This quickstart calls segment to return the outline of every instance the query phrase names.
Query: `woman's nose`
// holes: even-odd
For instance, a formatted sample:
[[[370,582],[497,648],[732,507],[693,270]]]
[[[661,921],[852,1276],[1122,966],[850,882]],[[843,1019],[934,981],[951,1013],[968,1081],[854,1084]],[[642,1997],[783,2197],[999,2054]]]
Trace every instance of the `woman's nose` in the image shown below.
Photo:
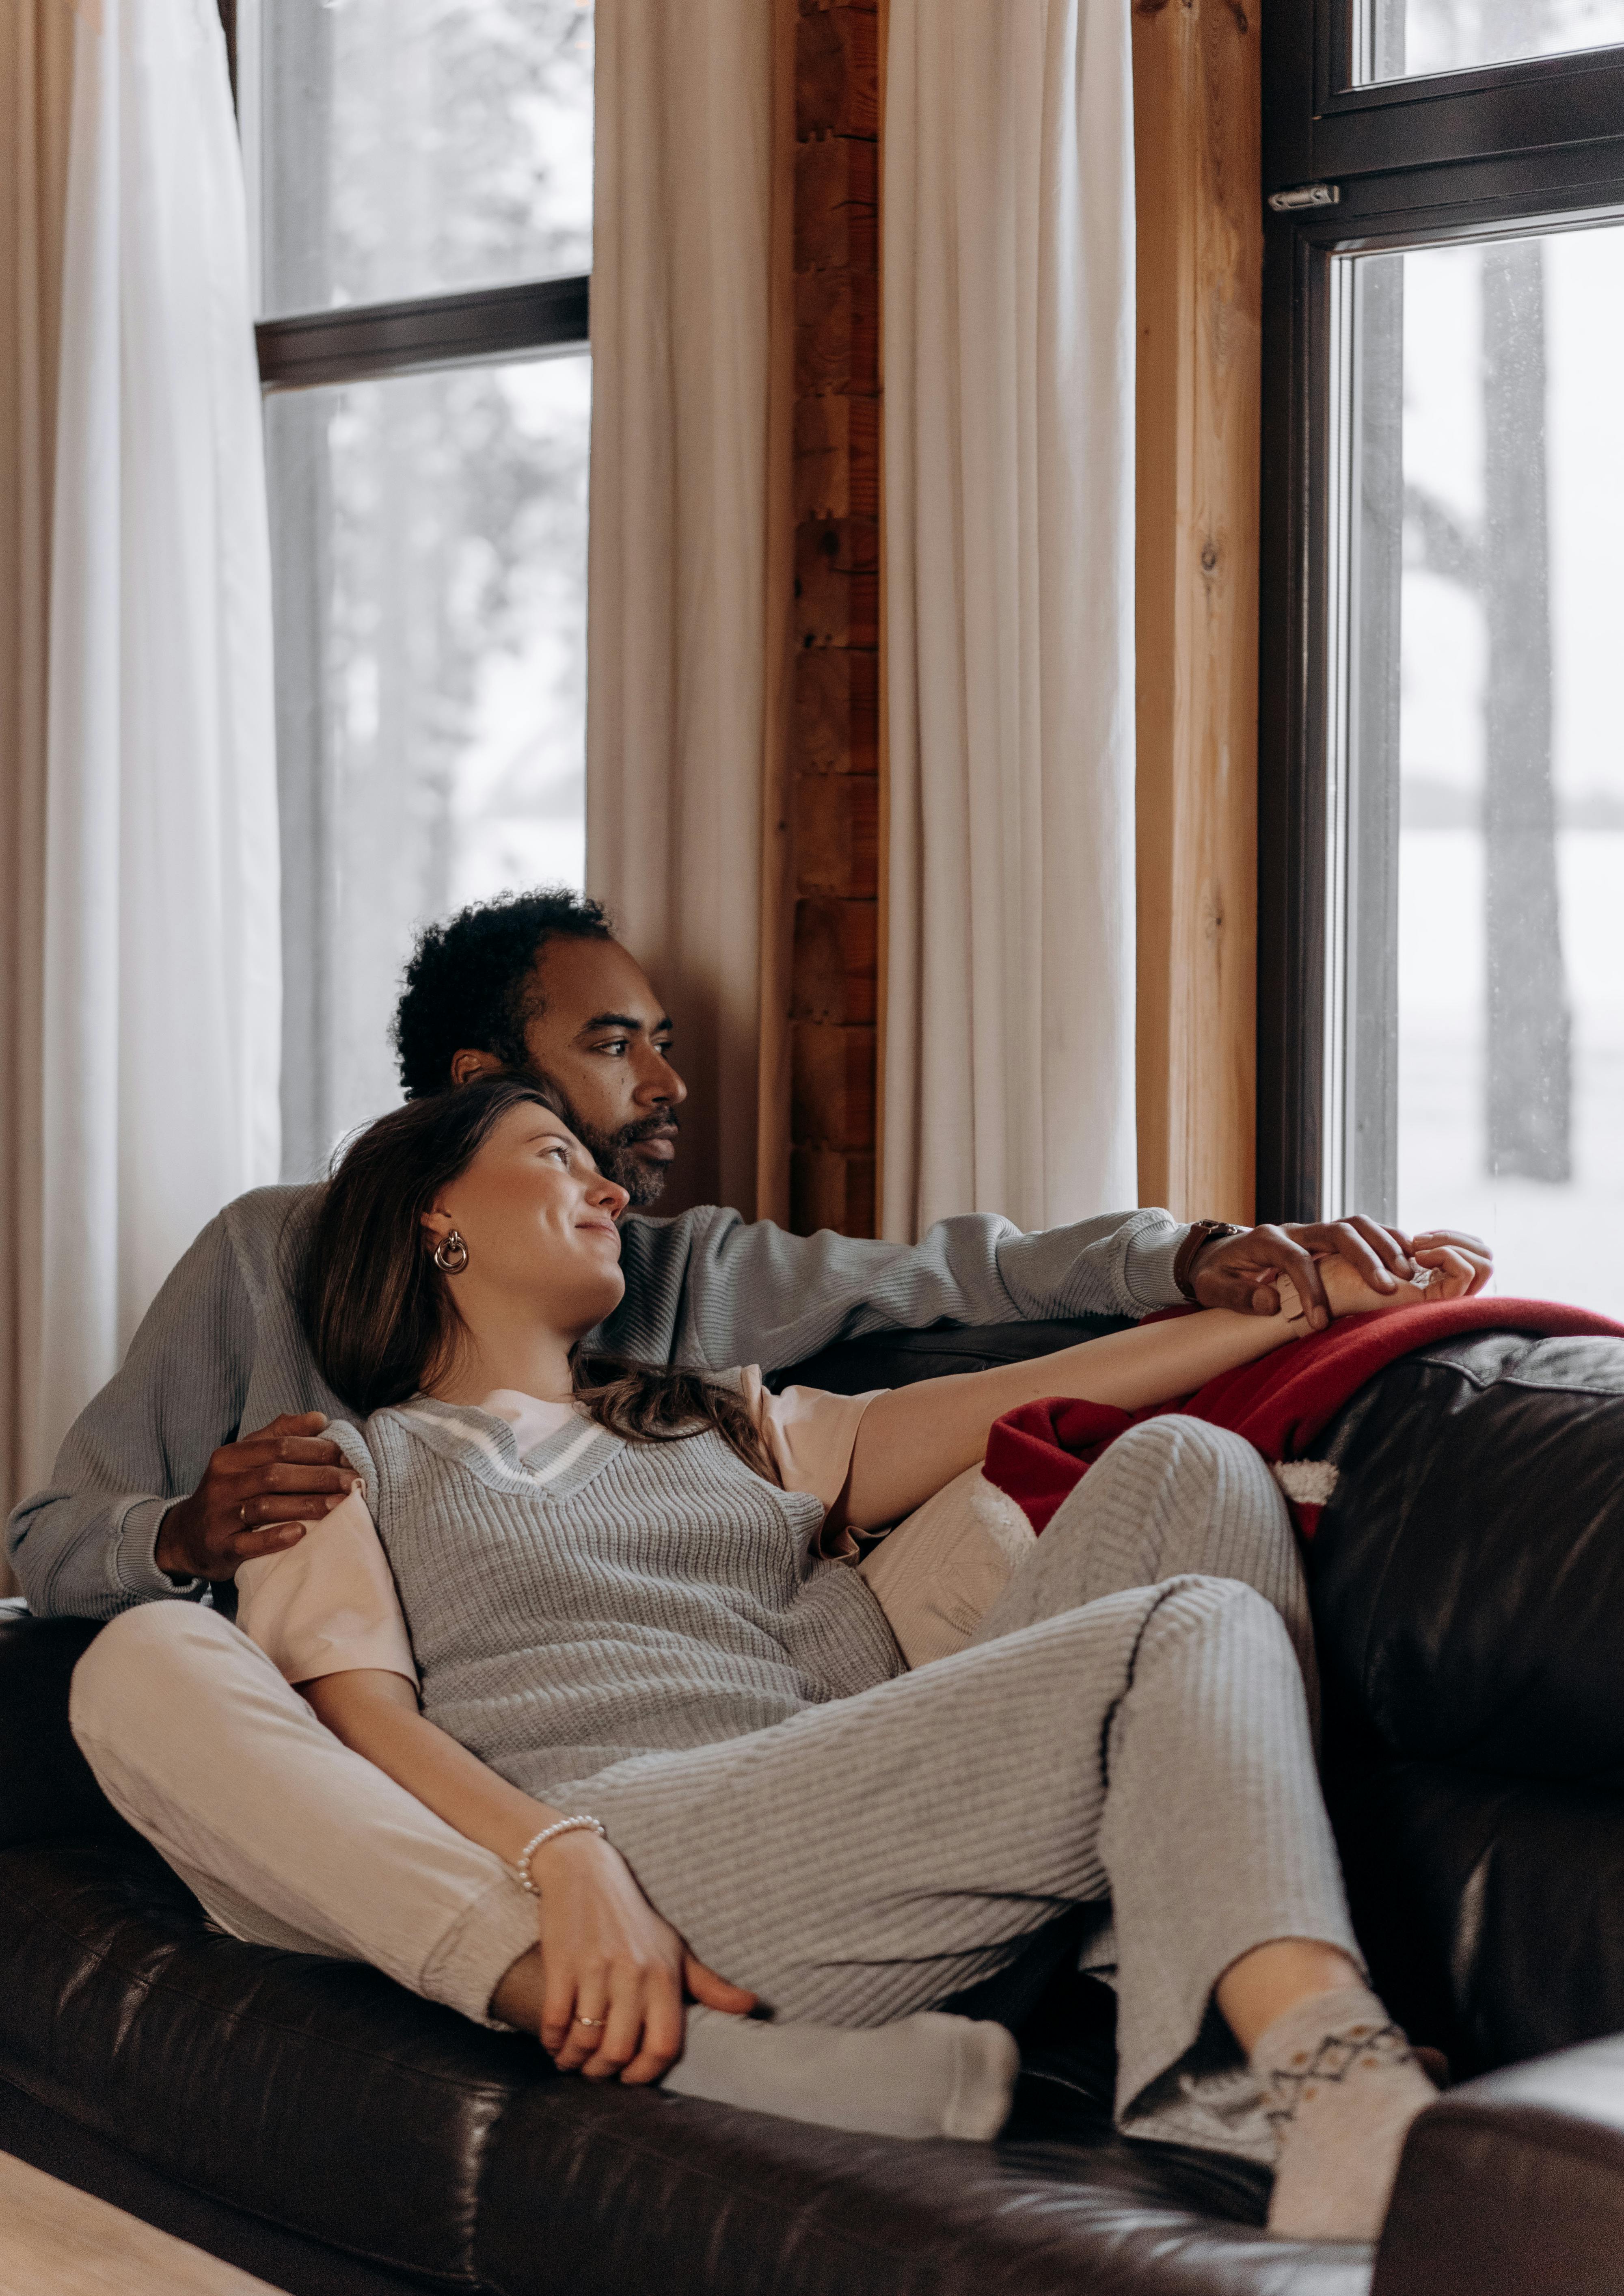
[[[595,1205],[608,1210],[611,1217],[618,1219],[629,1201],[629,1192],[619,1184],[602,1177],[593,1185],[590,1200]]]

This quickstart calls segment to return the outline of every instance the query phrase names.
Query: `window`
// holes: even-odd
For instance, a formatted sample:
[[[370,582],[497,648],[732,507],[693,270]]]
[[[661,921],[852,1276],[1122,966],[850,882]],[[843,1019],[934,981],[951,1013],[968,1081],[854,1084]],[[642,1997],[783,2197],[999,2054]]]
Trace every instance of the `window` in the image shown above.
[[[413,936],[424,921],[509,887],[583,880],[586,548],[593,77],[591,0],[262,0],[237,5],[236,78],[257,246],[275,603],[283,923],[283,1174],[308,1177],[346,1130],[399,1097],[387,1029]]]
[[[1267,277],[1259,1129],[1259,1205],[1291,1218],[1357,1206],[1418,1227],[1448,1217],[1481,1228],[1496,1243],[1502,1292],[1553,1294],[1624,1315],[1624,729],[1615,668],[1624,597],[1624,445],[1617,381],[1624,348],[1624,47],[1620,0],[1334,0],[1295,12],[1272,59],[1264,157],[1270,214]]]

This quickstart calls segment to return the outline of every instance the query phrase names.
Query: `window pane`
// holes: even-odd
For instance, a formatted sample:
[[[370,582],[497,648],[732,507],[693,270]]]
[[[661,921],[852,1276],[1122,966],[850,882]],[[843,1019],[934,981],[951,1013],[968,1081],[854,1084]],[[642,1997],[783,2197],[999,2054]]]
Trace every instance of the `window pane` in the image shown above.
[[[1366,0],[1364,37],[1365,67],[1358,77],[1373,80],[1436,74],[1624,43],[1624,0]]]
[[[586,550],[589,361],[581,357],[463,369],[271,398],[267,408],[275,561],[284,932],[283,1136],[286,1177],[308,1177],[346,1130],[400,1098],[387,1030],[414,930],[424,921],[508,888],[583,881]]]
[[[264,314],[268,316],[589,270],[592,210],[593,13],[590,0],[267,0],[259,10],[260,236]]]
[[[1612,227],[1357,260],[1349,387],[1355,402],[1355,463],[1349,473],[1352,645],[1349,682],[1347,1144],[1349,1194],[1388,1175],[1387,1201],[1406,1227],[1462,1220],[1496,1242],[1502,1292],[1553,1294],[1624,1315],[1624,715],[1618,707],[1620,631],[1624,625],[1624,430],[1618,420],[1618,376],[1624,356],[1624,228]],[[1388,628],[1398,604],[1397,664]]]

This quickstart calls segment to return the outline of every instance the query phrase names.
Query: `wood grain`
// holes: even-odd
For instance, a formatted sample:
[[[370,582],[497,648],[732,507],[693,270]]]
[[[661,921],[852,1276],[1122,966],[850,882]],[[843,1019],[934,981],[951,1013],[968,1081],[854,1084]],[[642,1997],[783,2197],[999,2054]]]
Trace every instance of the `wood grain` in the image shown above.
[[[1260,47],[1257,9],[1232,0],[1137,0],[1133,20],[1138,248],[1137,517],[1138,1100],[1140,1197],[1189,1217],[1209,1214],[1251,1221],[1254,1195],[1257,650],[1261,324]]]
[[[276,2296],[268,2284],[7,2154],[0,2154],[0,2296]]]

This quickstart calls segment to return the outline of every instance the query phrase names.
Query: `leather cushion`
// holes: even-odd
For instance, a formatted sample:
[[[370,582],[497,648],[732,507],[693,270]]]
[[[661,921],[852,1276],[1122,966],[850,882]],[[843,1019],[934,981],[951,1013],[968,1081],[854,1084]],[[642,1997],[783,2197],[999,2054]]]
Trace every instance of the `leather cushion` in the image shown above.
[[[553,2075],[530,2043],[474,2028],[361,1968],[246,1946],[209,1932],[191,1897],[149,1850],[88,1841],[0,1853],[0,2078],[192,2189],[386,2265],[501,2296],[611,2296],[657,2284],[664,2296],[1062,2296],[1084,2286],[1104,2296],[1227,2296],[1292,2287],[1294,2296],[1367,2296],[1369,2254],[1358,2247],[1283,2247],[1259,2230],[1260,2179],[1243,2164],[1116,2140],[1095,2103],[1103,2069],[1062,2032],[1034,2059],[1017,2128],[997,2147],[858,2139],[654,2093],[603,2089]]]
[[[1328,1786],[1356,1925],[1379,1992],[1415,2038],[1443,2047],[1458,2078],[1624,2030],[1624,1799],[1605,1784],[1502,1779],[1443,1764],[1398,1762],[1333,1775]]]
[[[1624,2252],[1624,2041],[1616,2039],[1478,2081],[1448,2095],[1416,2120],[1407,2143],[1378,2258],[1373,2296],[1483,2296],[1491,2290],[1523,2296],[1617,2296]]]
[[[144,1843],[45,1844],[0,1853],[0,2074],[53,2109],[124,2144],[146,2165],[232,2204],[383,2261],[469,2282],[484,2147],[492,2125],[516,2088],[549,2074],[534,2047],[417,2000],[371,1969],[251,1947],[209,1931],[190,1893]]]
[[[0,1848],[50,1837],[123,1829],[71,1736],[68,1720],[68,1690],[74,1665],[99,1629],[95,1623],[76,1620],[41,1620],[31,1618],[21,1602],[0,1601]]]
[[[975,1371],[1057,1351],[1114,1331],[1131,1328],[1136,1319],[1093,1314],[1068,1321],[1016,1322],[983,1327],[939,1326],[921,1332],[890,1331],[834,1344],[799,1364],[772,1373],[765,1382],[775,1394],[791,1383],[842,1394],[858,1394],[872,1389],[905,1386],[924,1379]]]
[[[1608,1338],[1539,1338],[1497,1331],[1468,1335],[1394,1362],[1364,1388],[1316,1448],[1338,1462],[1341,1474],[1308,1554],[1330,1710],[1386,1753],[1527,1777],[1579,1778],[1624,1770],[1624,1699],[1619,1695],[1620,1620],[1624,1620],[1624,1341]]]

